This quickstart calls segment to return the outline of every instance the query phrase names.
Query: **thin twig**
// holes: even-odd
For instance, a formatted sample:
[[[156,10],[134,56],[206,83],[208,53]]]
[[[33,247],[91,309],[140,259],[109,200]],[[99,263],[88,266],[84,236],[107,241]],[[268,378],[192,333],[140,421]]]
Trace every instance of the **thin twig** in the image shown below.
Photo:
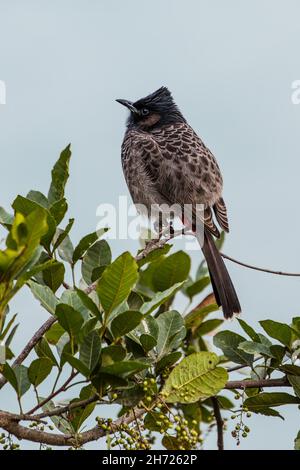
[[[227,369],[227,372],[231,372],[239,370],[247,367],[251,367],[251,366],[247,364],[242,364],[244,365],[238,365]],[[257,361],[263,358],[263,356],[260,356],[256,358],[252,361],[254,362],[258,362]]]
[[[31,351],[39,341],[46,331],[48,331],[52,325],[54,323],[57,321],[57,317],[51,316],[36,332],[30,340],[16,359],[12,365],[12,367],[22,364]],[[4,376],[0,378],[0,389],[4,386],[7,381]]]
[[[217,397],[212,397],[211,399],[212,403],[217,426],[217,442],[218,450],[224,450],[223,428],[223,422],[220,410],[220,406]]]
[[[296,273],[279,271],[272,270],[265,268],[263,268],[248,264],[235,259],[223,253],[220,253],[222,257],[232,262],[247,268],[255,270],[272,274],[285,276],[296,277],[300,277],[300,273]]]
[[[28,415],[32,415],[36,411],[43,406],[60,393],[65,391],[68,385],[78,373],[79,372],[72,372],[70,376],[64,383],[61,387],[52,393],[46,398],[36,405],[36,406],[26,413]]]
[[[100,398],[96,394],[91,397],[87,399],[70,403],[67,405],[61,407],[57,407],[50,411],[46,411],[32,416],[31,417],[32,420],[34,418],[39,420],[46,417],[54,416],[58,416],[67,412],[71,411],[72,409],[79,408],[83,407],[95,402]],[[99,403],[106,403],[107,405],[107,402],[102,401]]]

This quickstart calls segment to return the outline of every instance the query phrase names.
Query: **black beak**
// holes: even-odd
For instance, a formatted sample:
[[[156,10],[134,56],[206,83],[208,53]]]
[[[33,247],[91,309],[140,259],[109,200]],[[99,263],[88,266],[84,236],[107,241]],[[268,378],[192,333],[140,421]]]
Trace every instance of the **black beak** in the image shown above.
[[[134,107],[133,103],[127,100],[121,99],[116,99],[117,102],[126,107],[132,112],[136,114],[139,114],[139,111]]]

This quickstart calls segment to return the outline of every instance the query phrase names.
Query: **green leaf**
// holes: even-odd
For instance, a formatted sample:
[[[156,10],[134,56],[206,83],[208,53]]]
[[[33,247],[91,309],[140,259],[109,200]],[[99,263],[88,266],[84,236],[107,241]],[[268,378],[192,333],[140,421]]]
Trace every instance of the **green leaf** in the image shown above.
[[[79,243],[74,250],[73,257],[73,263],[75,264],[84,254],[98,239],[99,238],[99,234],[96,230],[96,232],[91,233],[82,238]],[[106,233],[108,229],[104,229]]]
[[[251,339],[256,342],[260,342],[258,334],[256,333],[254,329],[243,320],[238,318],[237,320],[242,328]]]
[[[60,302],[68,305],[72,307],[76,310],[81,313],[83,319],[86,321],[90,318],[89,312],[85,305],[79,296],[77,291],[72,289],[66,289],[63,293],[61,297]]]
[[[186,293],[189,297],[191,299],[196,295],[202,292],[210,283],[210,277],[208,276],[206,276],[199,279],[195,282],[187,287],[186,289]]]
[[[71,412],[71,419],[72,425],[75,431],[79,431],[82,425],[86,419],[90,416],[94,409],[96,405],[96,401],[93,403],[91,403],[83,407],[73,408]],[[71,403],[75,403],[79,401],[88,399],[95,395],[94,389],[92,385],[89,385],[82,388],[81,390],[79,399],[72,400]]]
[[[70,263],[71,265],[72,261],[73,251],[73,247],[70,239],[68,235],[74,223],[74,218],[70,218],[67,225],[64,231],[57,227],[56,233],[53,240],[53,247],[52,251],[54,252],[58,247],[59,249],[59,254],[62,259]]]
[[[168,450],[178,450],[182,448],[182,445],[176,437],[165,434],[162,440],[162,445]]]
[[[123,361],[126,355],[126,350],[120,345],[109,345],[111,346],[105,347],[102,351],[102,357],[101,355],[102,362],[102,366],[104,367],[113,364],[113,363]]]
[[[62,326],[58,323],[56,323],[51,326],[51,328],[45,333],[45,337],[50,344],[56,345],[61,337],[62,336],[64,335],[65,331]]]
[[[145,315],[149,314],[175,294],[179,289],[182,286],[183,282],[181,282],[174,285],[170,288],[162,292],[160,292],[156,293],[150,301],[144,303],[140,309],[141,313]]]
[[[201,301],[200,307],[195,308],[184,317],[185,321],[185,324],[187,328],[197,328],[203,321],[203,319],[211,313],[216,311],[219,310],[219,306],[215,303],[212,303],[203,307],[201,307],[202,303]]]
[[[28,281],[28,284],[34,296],[48,312],[54,315],[55,313],[56,307],[58,304],[58,300],[52,291],[49,287],[38,284],[36,282],[32,281]]]
[[[223,320],[221,319],[211,319],[201,323],[199,327],[197,328],[196,332],[197,336],[203,336],[217,329],[223,322]]]
[[[228,399],[227,397],[219,395],[217,398],[218,401],[221,409],[227,409],[229,410],[234,408],[234,406],[233,402]]]
[[[28,377],[28,368],[23,365],[18,365],[13,368],[13,369],[17,382],[17,393],[19,398],[20,398],[27,392],[30,387],[30,383]]]
[[[80,348],[80,354],[79,358],[82,363],[86,366],[91,373],[95,368],[99,362],[101,351],[101,340],[98,331],[92,331],[85,336]]]
[[[51,214],[55,220],[57,225],[60,224],[64,217],[67,211],[68,207],[68,206],[67,202],[65,198],[61,198],[63,199],[58,200],[51,205],[49,209]]]
[[[109,265],[111,262],[111,251],[109,246],[106,240],[100,240],[95,243],[88,249],[84,255],[81,268],[82,276],[85,282],[89,285],[94,282],[92,278],[93,276],[93,271],[98,268]]]
[[[148,263],[150,263],[157,260],[160,257],[167,254],[170,250],[172,247],[172,245],[168,244],[164,244],[163,246],[156,249],[152,251],[143,258],[137,262],[139,268]]]
[[[6,241],[7,249],[2,251],[0,249],[0,281],[9,283],[12,280],[17,278],[23,274],[25,270],[30,268],[32,264],[32,260],[36,260],[37,256],[39,256],[39,246],[41,238],[47,230],[47,225],[44,213],[38,209],[25,216],[21,213],[17,213]],[[1,308],[5,308],[4,304]]]
[[[261,343],[248,341],[244,341],[239,344],[238,349],[243,351],[249,354],[260,354],[265,355],[269,357],[274,357],[274,356],[271,352],[269,347]]]
[[[289,382],[292,386],[294,390],[296,396],[300,399],[300,377],[298,376],[292,375],[288,375],[287,377]]]
[[[173,352],[172,352],[166,355],[159,360],[156,365],[156,371],[159,372],[165,369],[166,368],[168,368],[175,364],[181,358],[182,354],[181,352],[177,351]]]
[[[161,430],[167,431],[168,427],[168,426],[160,417],[160,413],[152,411],[151,411],[145,415],[144,420],[144,426],[149,430],[155,432],[161,432]]]
[[[2,331],[0,335],[0,341],[3,341],[6,336],[7,335],[15,320],[17,316],[17,314],[14,314],[13,316],[7,324],[6,323],[6,316],[5,318],[5,322],[4,322]]]
[[[68,353],[64,352],[63,354],[68,363],[84,376],[87,377],[89,377],[90,373],[90,371],[88,367],[79,359],[75,357]]]
[[[207,352],[198,352],[185,357],[172,371],[165,383],[162,393],[165,397],[166,402],[173,403],[191,403],[216,395],[225,385],[228,379],[228,373],[223,367],[217,367],[219,360],[216,354]]]
[[[52,204],[60,200],[64,197],[65,186],[69,176],[69,163],[71,155],[70,143],[61,153],[59,158],[52,170],[52,179],[50,187],[48,194],[48,198],[51,205]]]
[[[59,324],[68,332],[71,338],[75,338],[79,333],[82,327],[84,321],[82,316],[80,312],[79,312],[69,305],[61,303],[57,305],[55,313],[58,319]]]
[[[63,239],[63,240],[59,242],[58,251],[59,256],[65,261],[70,264],[74,263],[73,262],[73,253],[74,249],[72,243],[68,234],[64,234]],[[73,222],[70,222],[74,219],[71,219],[65,231],[66,231],[72,228]],[[55,244],[56,246],[57,242],[57,240]]]
[[[239,364],[251,364],[253,361],[253,355],[244,352],[239,350],[240,343],[245,342],[245,338],[235,333],[226,330],[216,334],[213,339],[214,345],[222,350],[224,354],[229,360]]]
[[[38,191],[31,190],[27,195],[25,198],[37,203],[46,209],[50,208],[49,207],[48,199],[47,199],[45,195]]]
[[[31,237],[36,237],[36,232],[40,241],[41,238],[41,243],[48,249],[53,238],[56,230],[56,223],[49,211],[39,204],[26,198],[22,196],[18,195],[14,201],[12,205],[15,211],[24,215],[28,220],[29,216],[34,218],[31,228],[28,227],[28,232]],[[42,239],[40,233],[42,230]]]
[[[287,365],[283,365],[279,366],[279,369],[284,372],[290,375],[293,375],[300,376],[300,367],[292,364],[285,364]]]
[[[64,280],[65,270],[63,263],[55,261],[49,266],[50,267],[43,270],[43,279],[46,285],[55,293],[57,290],[62,284]]]
[[[130,310],[139,310],[142,305],[144,302],[144,300],[141,295],[133,291],[132,291],[129,296],[127,300],[128,305]]]
[[[285,347],[280,345],[273,345],[269,347],[272,354],[276,359],[280,364],[285,355]]]
[[[8,228],[10,226],[13,224],[14,216],[6,212],[4,208],[0,207],[0,224]]]
[[[83,328],[82,333],[83,338],[87,335],[92,331],[99,329],[100,325],[98,319],[95,317],[93,317],[85,321]],[[82,343],[82,340],[81,341]]]
[[[127,376],[145,369],[149,367],[149,364],[144,362],[143,362],[131,360],[128,361],[116,362],[110,365],[101,368],[100,373],[113,375],[120,376]]]
[[[153,339],[154,340],[149,339],[151,340],[153,344],[153,340],[157,343],[158,334],[159,330],[157,322],[152,316],[145,316],[141,321],[138,326],[134,330],[127,334],[127,337],[134,341],[136,343],[140,345],[144,348],[144,347],[141,340],[142,336],[149,336],[153,338]]]
[[[73,435],[74,434],[74,430],[70,422],[65,418],[61,416],[53,416],[49,417],[57,429],[61,432],[65,434],[69,434]],[[50,412],[57,408],[53,401],[50,400],[42,406],[43,411],[46,412]],[[39,402],[44,401],[44,397],[39,397]]]
[[[68,333],[64,331],[64,332],[60,337],[57,343],[56,344],[56,350],[60,357],[60,367],[62,367],[66,361],[66,359],[64,356],[65,352],[66,353],[72,354],[70,342],[70,337]]]
[[[184,251],[179,251],[171,255],[160,260],[153,274],[152,281],[153,286],[156,291],[164,291],[168,289],[174,285],[185,280],[188,276],[190,270],[191,262],[190,258]]]
[[[299,398],[293,396],[287,393],[279,392],[275,392],[269,393],[264,392],[246,399],[244,402],[244,406],[248,408],[251,411],[257,412],[261,409],[268,407],[275,407],[290,404],[299,404],[300,402]]]
[[[18,384],[16,376],[13,368],[7,363],[6,362],[3,366],[2,373],[3,375],[18,394]]]
[[[92,298],[88,296],[85,292],[79,289],[76,289],[76,291],[80,299],[84,305],[89,311],[91,313],[97,318],[100,320],[101,319],[101,315],[100,311],[98,307],[92,299]]]
[[[140,338],[140,342],[144,350],[147,352],[151,350],[157,345],[157,341],[152,335],[146,334],[141,334]]]
[[[292,332],[291,328],[287,325],[282,323],[271,320],[264,320],[259,322],[262,327],[270,337],[276,339],[283,344],[288,347],[290,346],[292,336]]]
[[[184,324],[182,316],[176,311],[169,311],[167,312],[161,313],[157,319],[157,323],[159,328],[159,332],[157,342],[157,351],[159,359],[173,350],[178,348],[186,334],[186,330]]]
[[[30,365],[28,371],[28,377],[31,383],[36,387],[46,379],[50,373],[53,365],[49,358],[44,357],[34,360]]]
[[[134,286],[138,278],[137,265],[134,259],[129,252],[125,252],[115,260],[112,264],[107,267],[100,280],[97,286],[97,292],[102,306],[105,311],[105,317],[107,320],[113,310],[126,300],[131,290]]]
[[[43,272],[46,269],[50,268],[55,262],[55,261],[51,259],[40,264],[35,264],[34,258],[31,260],[34,262],[34,266],[28,270],[29,266],[27,266],[20,276],[19,276],[15,285],[16,288],[20,288],[32,278],[35,277],[35,278],[38,282],[40,281],[39,274]],[[42,275],[41,277],[41,282],[43,285]]]
[[[124,336],[128,333],[136,328],[141,321],[143,317],[141,313],[137,311],[133,311],[129,310],[121,313],[114,318],[111,323],[111,331],[114,338],[120,338]]]
[[[50,360],[53,366],[58,366],[58,364],[54,355],[48,343],[45,338],[41,338],[41,340],[36,344],[35,348],[34,348],[37,355],[41,358],[46,358]],[[53,325],[53,327],[57,326],[58,325]],[[64,330],[61,331],[64,332]]]

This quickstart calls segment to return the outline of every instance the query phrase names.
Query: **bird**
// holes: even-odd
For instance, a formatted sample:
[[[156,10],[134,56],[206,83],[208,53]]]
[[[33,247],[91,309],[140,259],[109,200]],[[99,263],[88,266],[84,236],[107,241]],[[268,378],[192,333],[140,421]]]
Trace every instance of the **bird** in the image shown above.
[[[222,195],[223,189],[223,179],[218,163],[212,153],[188,123],[181,112],[168,88],[164,86],[149,95],[134,102],[123,99],[115,100],[129,110],[125,133],[121,149],[121,161],[126,182],[134,204],[145,206],[149,212],[152,205],[171,205],[176,204],[183,208],[187,205],[192,208],[187,221],[183,221],[192,227],[199,242],[207,265],[216,302],[222,308],[224,317],[228,319],[241,312],[241,306],[233,284],[223,259],[215,243],[214,238],[220,238],[220,232],[216,224],[225,232],[229,232],[229,226],[226,205]],[[194,227],[200,218],[203,228],[201,237]],[[201,204],[204,209],[201,218],[197,213],[196,208],[197,204]]]

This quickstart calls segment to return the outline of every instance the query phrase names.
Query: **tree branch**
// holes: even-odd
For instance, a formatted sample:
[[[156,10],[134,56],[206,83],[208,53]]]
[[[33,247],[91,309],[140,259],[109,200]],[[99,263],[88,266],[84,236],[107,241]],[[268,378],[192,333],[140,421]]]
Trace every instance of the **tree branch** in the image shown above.
[[[219,402],[217,397],[212,397],[211,399],[212,403],[217,426],[217,442],[218,450],[224,450],[223,428],[223,422],[220,410]]]
[[[286,377],[282,377],[284,378],[274,379],[268,379],[252,380],[234,381],[228,381],[224,388],[227,389],[240,389],[253,388],[276,387],[287,387],[291,386]]]
[[[137,418],[140,418],[146,412],[145,409],[135,409],[135,412],[131,411],[128,415],[123,416],[111,424],[109,431],[103,429],[97,426],[76,436],[50,433],[36,430],[37,429],[27,428],[19,424],[18,421],[9,418],[5,415],[3,416],[0,412],[0,427],[17,437],[19,439],[25,439],[34,442],[43,443],[48,445],[61,446],[80,446],[88,442],[95,441],[102,437],[115,432],[123,424],[129,424]]]
[[[31,351],[42,337],[45,333],[45,332],[49,330],[53,323],[57,322],[57,318],[53,316],[51,316],[36,332],[13,363],[11,367],[22,364]],[[3,375],[1,378],[0,376],[0,389],[5,385],[7,381]]]
[[[118,419],[112,423],[109,431],[104,430],[97,426],[77,436],[48,433],[25,427],[19,424],[19,421],[26,420],[36,421],[49,416],[59,415],[73,408],[86,405],[94,401],[97,397],[90,397],[89,399],[62,407],[59,407],[51,411],[30,416],[29,414],[23,415],[12,414],[7,412],[0,411],[0,427],[14,435],[19,439],[26,439],[34,442],[43,443],[48,445],[61,446],[83,445],[88,442],[95,441],[104,436],[115,432],[121,424],[129,424],[133,421],[143,416],[147,411],[142,408],[136,408],[126,415]],[[291,386],[286,377],[276,379],[249,380],[239,381],[230,381],[225,385],[224,389],[240,389],[251,388],[274,387],[286,387]],[[220,410],[218,410],[215,401],[216,397],[212,397],[212,401],[218,429],[218,447],[220,451],[223,446],[223,425]]]

